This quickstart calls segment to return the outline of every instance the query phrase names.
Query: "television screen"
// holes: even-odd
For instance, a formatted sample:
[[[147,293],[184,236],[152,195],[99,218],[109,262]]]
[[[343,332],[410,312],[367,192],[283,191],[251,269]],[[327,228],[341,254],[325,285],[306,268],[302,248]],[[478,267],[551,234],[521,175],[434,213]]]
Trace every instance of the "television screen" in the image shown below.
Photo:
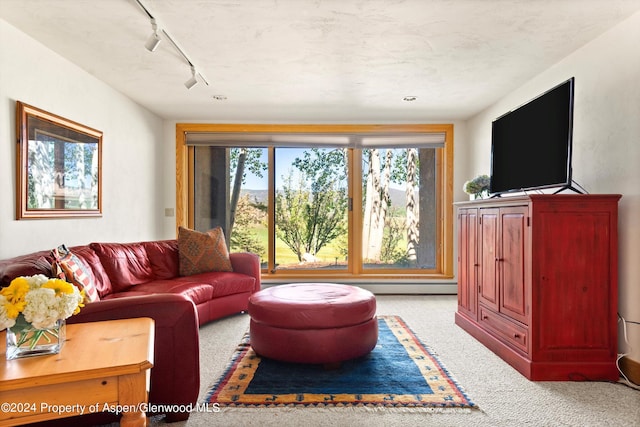
[[[573,110],[574,78],[571,78],[534,99],[496,119],[492,124],[492,139],[490,193],[494,194],[562,186],[571,188],[571,157]]]

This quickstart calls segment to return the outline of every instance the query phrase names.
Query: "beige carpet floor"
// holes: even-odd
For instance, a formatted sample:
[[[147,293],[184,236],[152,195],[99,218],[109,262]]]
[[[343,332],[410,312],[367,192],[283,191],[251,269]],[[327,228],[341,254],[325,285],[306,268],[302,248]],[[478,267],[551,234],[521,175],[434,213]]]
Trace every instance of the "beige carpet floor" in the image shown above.
[[[640,426],[640,391],[618,383],[590,382],[533,382],[529,381],[453,323],[456,306],[456,296],[379,295],[377,314],[400,315],[423,342],[433,350],[479,409],[464,413],[407,413],[388,411],[372,411],[343,408],[326,409],[236,409],[219,413],[193,412],[188,421],[169,425],[176,427],[235,426],[401,426],[550,426],[604,426],[609,427]],[[201,383],[200,402],[204,401],[207,391],[224,370],[244,332],[248,329],[248,315],[237,315],[205,325],[201,329]],[[162,418],[154,418],[151,425],[158,426],[167,425]]]

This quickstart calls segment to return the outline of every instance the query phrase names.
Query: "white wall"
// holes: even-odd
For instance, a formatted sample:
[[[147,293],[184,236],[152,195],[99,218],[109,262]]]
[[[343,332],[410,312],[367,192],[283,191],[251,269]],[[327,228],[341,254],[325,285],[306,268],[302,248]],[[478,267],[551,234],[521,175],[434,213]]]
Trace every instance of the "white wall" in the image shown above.
[[[162,170],[163,151],[158,147],[162,142],[163,131],[161,119],[4,21],[0,19],[0,201],[0,259],[57,246],[63,243],[69,245],[84,244],[94,241],[126,241],[149,240],[164,237],[163,187],[174,183],[174,168]],[[15,220],[16,153],[15,116],[15,104],[18,100],[93,128],[103,132],[102,187],[103,214],[102,218],[29,220]]]
[[[640,12],[627,20],[578,50],[475,117],[468,121],[469,148],[472,154],[469,159],[467,180],[479,173],[489,173],[490,157],[491,122],[497,117],[569,78],[575,76],[575,97],[573,155],[573,179],[587,189],[589,193],[614,193],[623,195],[619,205],[619,313],[628,320],[640,323],[640,71]],[[631,358],[640,362],[640,325],[628,324],[628,333],[632,348]],[[629,348],[620,336],[619,351],[625,353]]]

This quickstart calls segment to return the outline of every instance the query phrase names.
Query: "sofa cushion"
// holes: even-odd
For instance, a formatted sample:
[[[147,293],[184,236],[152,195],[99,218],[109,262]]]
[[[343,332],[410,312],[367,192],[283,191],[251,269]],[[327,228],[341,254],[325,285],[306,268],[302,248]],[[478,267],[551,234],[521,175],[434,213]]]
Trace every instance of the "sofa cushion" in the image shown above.
[[[109,295],[106,299],[166,293],[180,294],[188,298],[197,304],[207,303],[213,299],[230,295],[241,293],[254,292],[255,278],[244,274],[229,272],[209,272],[195,275],[180,277],[168,280],[156,280],[134,286],[125,291],[119,292]]]
[[[213,294],[213,298],[239,293],[254,292],[255,282],[255,278],[244,274],[231,273],[227,272],[221,272],[215,278]]]
[[[148,282],[154,279],[153,271],[144,244],[140,242],[136,243],[91,243],[90,246],[96,253],[100,259],[106,273],[109,276],[114,292],[119,292],[126,291],[132,286]]]
[[[209,272],[195,275],[182,277],[174,280],[184,283],[188,283],[192,284],[205,283],[212,286],[212,297],[215,298],[239,293],[254,292],[255,278],[244,274],[229,272]]]
[[[88,267],[71,251],[65,245],[61,245],[51,251],[53,259],[52,266],[52,275],[67,281],[76,286],[79,290],[84,291],[84,299],[85,303],[99,301],[100,298],[91,273]]]
[[[88,272],[92,279],[101,298],[113,292],[113,288],[110,280],[104,269],[99,257],[91,247],[87,245],[79,246],[71,247],[70,249],[88,268]]]
[[[181,276],[188,276],[201,273],[215,271],[232,271],[232,267],[223,231],[219,226],[204,233],[179,226],[178,241],[179,263],[179,272]]]
[[[173,279],[169,280],[157,280],[137,285],[126,291],[115,293],[109,296],[108,299],[132,296],[138,296],[154,294],[179,294],[188,298],[196,304],[200,304],[205,303],[211,300],[213,296],[213,286],[206,283],[198,283],[182,282],[178,279]]]
[[[178,242],[175,238],[174,240],[152,241],[143,243],[148,256],[155,279],[158,280],[176,278],[179,274],[179,265]]]
[[[30,276],[39,274],[43,274],[47,276],[51,275],[52,268],[51,264],[47,258],[49,256],[48,251],[43,251],[32,254],[21,256],[6,260],[0,261],[0,286],[8,286],[14,278],[22,276]]]

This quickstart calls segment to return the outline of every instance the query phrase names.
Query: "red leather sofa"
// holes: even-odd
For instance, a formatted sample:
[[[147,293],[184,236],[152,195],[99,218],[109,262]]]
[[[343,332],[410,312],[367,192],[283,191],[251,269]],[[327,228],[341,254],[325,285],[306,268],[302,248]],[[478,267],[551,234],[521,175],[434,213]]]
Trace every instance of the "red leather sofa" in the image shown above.
[[[179,256],[177,239],[131,243],[93,243],[69,248],[88,268],[90,277],[98,290],[100,301],[87,303],[78,314],[67,319],[68,324],[134,317],[149,317],[155,320],[154,366],[151,373],[150,404],[184,406],[197,403],[200,384],[198,326],[216,319],[247,310],[248,297],[261,288],[259,256],[249,253],[230,253],[233,272],[210,272],[187,276],[179,276]],[[7,286],[15,277],[39,274],[51,275],[53,259],[49,251],[42,251],[0,261],[0,286]],[[73,425],[85,425],[104,421],[104,414],[73,421]],[[188,419],[189,412],[170,412],[165,415],[168,422]]]

